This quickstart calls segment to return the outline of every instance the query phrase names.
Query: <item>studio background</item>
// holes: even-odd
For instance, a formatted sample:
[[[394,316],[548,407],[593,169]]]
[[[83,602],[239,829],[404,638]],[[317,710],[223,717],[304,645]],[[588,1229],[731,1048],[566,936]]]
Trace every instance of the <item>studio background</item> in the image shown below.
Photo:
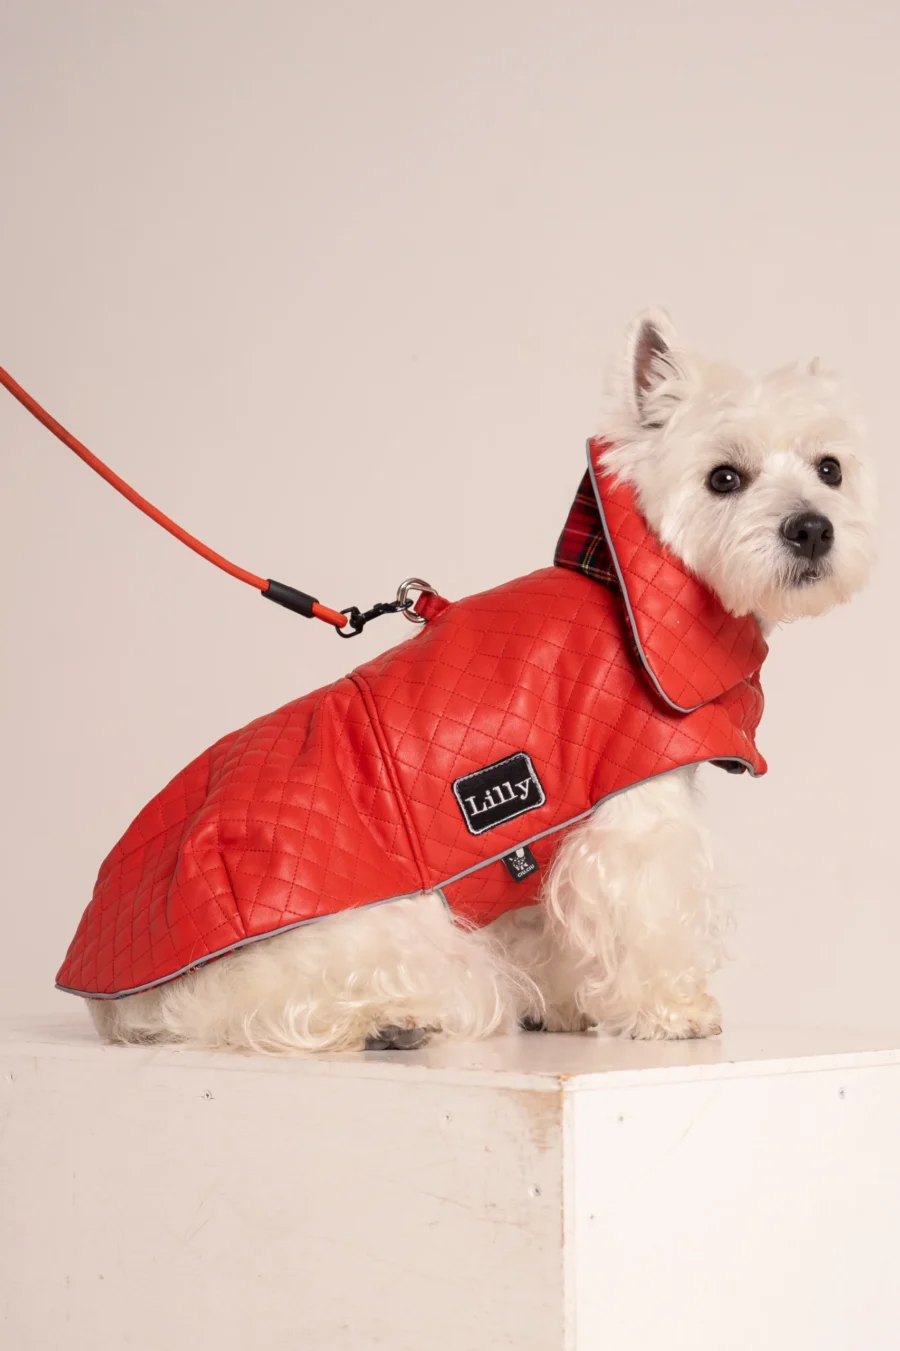
[[[898,672],[895,413],[900,185],[896,171],[900,10],[879,0],[599,3],[211,0],[6,0],[0,14],[0,362],[128,480],[205,541],[250,569],[306,589],[337,608],[389,598],[403,576],[421,574],[452,599],[547,564],[583,468],[583,442],[597,423],[602,372],[635,310],[657,302],[697,346],[752,367],[818,354],[841,370],[864,415],[882,488],[883,558],[870,591],[850,609],[775,634],[765,673],[767,709],[758,740],[771,768],[762,782],[704,775],[721,872],[736,904],[735,960],[717,981],[729,1022],[900,1026],[896,694]],[[0,399],[0,543],[3,571],[1,1002],[12,1010],[77,1011],[51,984],[102,860],[144,802],[211,741],[409,635],[402,619],[383,619],[352,644],[272,606],[193,556],[126,505],[4,395]]]

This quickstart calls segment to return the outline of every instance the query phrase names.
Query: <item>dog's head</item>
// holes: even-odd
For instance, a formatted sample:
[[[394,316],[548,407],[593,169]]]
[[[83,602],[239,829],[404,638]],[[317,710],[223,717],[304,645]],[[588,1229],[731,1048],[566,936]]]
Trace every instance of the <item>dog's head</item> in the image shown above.
[[[875,533],[873,486],[852,427],[839,403],[834,379],[814,362],[751,378],[725,364],[706,361],[685,349],[665,313],[653,312],[640,317],[630,329],[622,356],[612,375],[602,433],[614,443],[606,458],[607,468],[634,486],[642,510],[652,529],[675,554],[714,591],[733,615],[752,613],[767,623],[822,613],[852,596],[865,581],[873,558]]]

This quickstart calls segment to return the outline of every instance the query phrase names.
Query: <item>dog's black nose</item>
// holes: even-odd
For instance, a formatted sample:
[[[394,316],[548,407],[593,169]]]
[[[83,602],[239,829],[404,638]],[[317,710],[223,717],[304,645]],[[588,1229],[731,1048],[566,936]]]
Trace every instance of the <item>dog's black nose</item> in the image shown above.
[[[785,539],[798,554],[812,561],[819,559],[829,552],[834,542],[834,530],[831,521],[824,516],[814,513],[800,513],[785,520],[782,524],[782,534]]]

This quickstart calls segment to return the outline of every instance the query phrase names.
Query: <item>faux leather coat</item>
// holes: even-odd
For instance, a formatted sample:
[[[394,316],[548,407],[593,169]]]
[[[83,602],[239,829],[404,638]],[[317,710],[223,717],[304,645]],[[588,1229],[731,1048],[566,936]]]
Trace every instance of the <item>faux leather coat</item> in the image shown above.
[[[676,768],[707,761],[759,775],[767,768],[753,741],[764,703],[757,674],[768,649],[754,618],[734,618],[648,529],[629,487],[602,474],[603,441],[589,443],[589,467],[559,543],[555,565],[451,604],[427,594],[416,605],[427,621],[416,635],[338,680],[226,736],[192,762],[141,812],[106,860],[56,981],[62,989],[93,997],[117,997],[158,985],[239,947],[341,911],[439,890],[454,915],[483,926],[508,910],[532,903],[559,836],[615,793]]]

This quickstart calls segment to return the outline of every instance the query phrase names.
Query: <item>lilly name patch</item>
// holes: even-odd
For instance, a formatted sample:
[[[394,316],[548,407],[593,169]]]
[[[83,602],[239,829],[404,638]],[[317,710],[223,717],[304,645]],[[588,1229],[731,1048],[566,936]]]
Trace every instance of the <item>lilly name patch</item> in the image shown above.
[[[479,835],[543,805],[547,798],[529,756],[522,751],[454,781],[452,788],[469,832],[474,835]]]

